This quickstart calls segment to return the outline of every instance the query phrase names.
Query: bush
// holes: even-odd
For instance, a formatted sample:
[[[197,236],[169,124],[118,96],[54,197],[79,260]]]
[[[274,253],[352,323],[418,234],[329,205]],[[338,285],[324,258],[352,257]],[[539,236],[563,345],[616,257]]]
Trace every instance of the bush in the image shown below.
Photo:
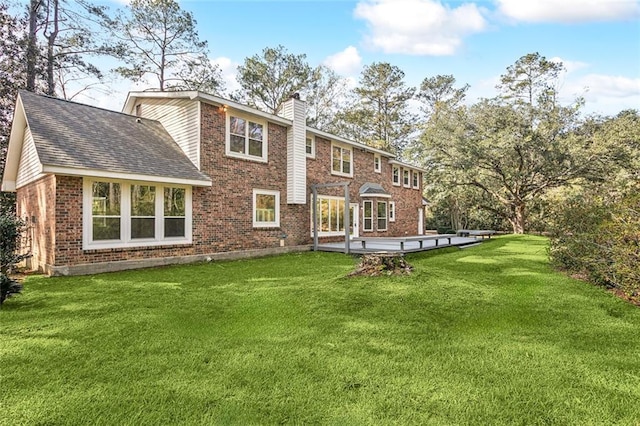
[[[21,261],[30,256],[27,254],[21,254],[18,252],[22,235],[25,229],[25,223],[13,214],[9,213],[0,215],[0,307],[7,298],[16,293],[20,293],[23,286],[9,276]]]
[[[612,288],[617,288],[633,299],[640,298],[640,195],[628,195],[616,202],[603,197],[590,197],[582,195],[567,201],[556,220],[550,242],[550,258],[555,265],[585,276],[593,282]]]

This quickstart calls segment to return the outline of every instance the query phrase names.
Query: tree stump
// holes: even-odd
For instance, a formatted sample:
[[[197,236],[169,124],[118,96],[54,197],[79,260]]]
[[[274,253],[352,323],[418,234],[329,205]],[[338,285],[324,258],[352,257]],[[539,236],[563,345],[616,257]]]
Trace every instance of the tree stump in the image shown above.
[[[351,276],[368,276],[391,275],[397,275],[408,274],[412,271],[413,267],[405,261],[404,254],[382,252],[362,255],[360,262],[355,271],[349,274]]]

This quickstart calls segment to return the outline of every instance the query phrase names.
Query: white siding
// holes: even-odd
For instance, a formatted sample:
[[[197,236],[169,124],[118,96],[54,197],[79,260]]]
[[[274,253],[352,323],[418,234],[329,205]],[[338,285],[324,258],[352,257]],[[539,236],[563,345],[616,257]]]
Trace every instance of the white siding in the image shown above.
[[[287,204],[306,204],[306,105],[304,101],[292,98],[285,102],[280,113],[285,118],[291,119],[294,122],[287,132]]]
[[[195,166],[200,170],[200,155],[199,140],[200,136],[199,121],[199,103],[188,99],[154,99],[146,98],[140,100],[141,108],[141,116],[160,121],[167,131]]]
[[[41,172],[41,166],[30,129],[27,127],[25,130],[23,144],[18,169],[16,184],[16,188],[21,187],[40,178],[43,174]]]

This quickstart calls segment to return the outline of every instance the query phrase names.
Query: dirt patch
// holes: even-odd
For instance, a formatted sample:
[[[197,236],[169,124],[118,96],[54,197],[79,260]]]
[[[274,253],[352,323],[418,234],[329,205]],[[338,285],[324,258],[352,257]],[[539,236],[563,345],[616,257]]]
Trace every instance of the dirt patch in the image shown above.
[[[392,275],[404,275],[412,273],[413,268],[405,259],[402,254],[392,253],[373,253],[369,254],[363,255],[360,262],[356,268],[356,270],[350,273],[349,276],[369,276]]]

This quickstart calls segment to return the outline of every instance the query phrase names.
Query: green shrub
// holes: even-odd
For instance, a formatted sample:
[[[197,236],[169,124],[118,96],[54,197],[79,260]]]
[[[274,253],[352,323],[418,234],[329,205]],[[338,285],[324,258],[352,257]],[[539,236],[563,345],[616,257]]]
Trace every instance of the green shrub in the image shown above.
[[[638,298],[640,294],[640,195],[625,195],[620,201],[582,194],[567,201],[556,218],[550,241],[549,255],[553,263],[572,272],[585,275],[593,282],[610,287],[619,289],[632,298]]]
[[[25,229],[25,223],[13,214],[8,213],[0,215],[0,306],[9,297],[14,294],[21,292],[23,286],[14,279],[9,276],[21,261],[29,257],[29,254],[19,254],[21,237]]]

